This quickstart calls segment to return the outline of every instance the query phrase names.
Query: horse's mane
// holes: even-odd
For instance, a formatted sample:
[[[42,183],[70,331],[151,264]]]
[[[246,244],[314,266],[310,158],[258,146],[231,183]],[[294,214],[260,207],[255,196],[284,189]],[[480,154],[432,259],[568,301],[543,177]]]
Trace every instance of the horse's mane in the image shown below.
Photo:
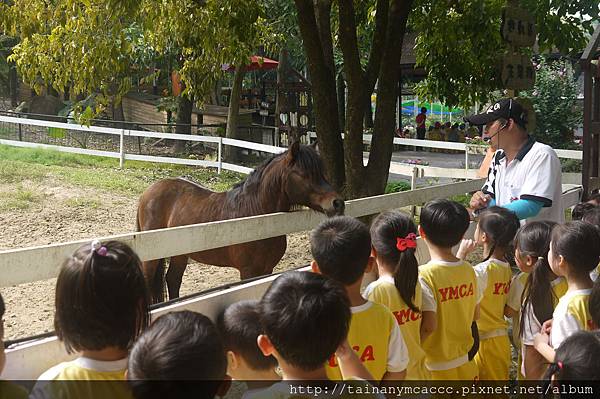
[[[281,178],[286,174],[287,168],[283,166],[276,165],[276,161],[279,161],[288,156],[289,150],[280,154],[276,154],[265,161],[253,170],[245,179],[234,185],[232,189],[227,192],[227,202],[230,208],[242,210],[240,208],[252,209],[256,209],[259,204],[255,203],[259,200],[258,193],[259,187],[264,184],[281,184]],[[316,180],[325,179],[323,171],[324,169],[322,161],[315,149],[309,146],[300,145],[298,150],[294,159],[294,164],[306,174],[307,178]],[[264,177],[266,171],[271,167],[280,167],[268,183]],[[279,195],[281,192],[273,192],[273,195]]]

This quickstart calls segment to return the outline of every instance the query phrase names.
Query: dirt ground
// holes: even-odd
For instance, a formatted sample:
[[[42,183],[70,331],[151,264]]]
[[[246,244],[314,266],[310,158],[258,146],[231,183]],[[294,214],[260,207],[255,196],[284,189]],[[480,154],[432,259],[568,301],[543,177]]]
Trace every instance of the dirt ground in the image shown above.
[[[21,187],[37,193],[36,197],[30,199],[30,205],[25,209],[0,209],[0,250],[19,248],[98,237],[134,231],[137,197],[104,192],[100,190],[70,186],[61,181],[44,180],[43,182],[21,182],[18,188],[16,184],[0,184],[0,199],[9,197]],[[6,303],[5,326],[5,339],[9,340],[46,332],[53,330],[53,308],[55,279],[0,288]],[[236,269],[190,263],[186,271],[180,295],[185,295],[238,280],[239,274]],[[310,261],[310,257],[306,232],[288,236],[288,250],[275,270],[279,271],[306,264]]]

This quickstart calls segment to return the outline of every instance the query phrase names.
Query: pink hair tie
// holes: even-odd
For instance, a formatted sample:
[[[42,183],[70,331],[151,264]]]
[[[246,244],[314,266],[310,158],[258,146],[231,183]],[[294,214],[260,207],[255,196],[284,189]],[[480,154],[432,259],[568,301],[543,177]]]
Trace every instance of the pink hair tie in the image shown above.
[[[92,249],[92,251],[101,256],[107,256],[107,249],[104,245],[103,247],[101,243],[99,240],[94,240],[91,245]]]
[[[557,364],[560,370],[564,369],[563,368],[563,363],[559,361],[558,363],[557,361]]]

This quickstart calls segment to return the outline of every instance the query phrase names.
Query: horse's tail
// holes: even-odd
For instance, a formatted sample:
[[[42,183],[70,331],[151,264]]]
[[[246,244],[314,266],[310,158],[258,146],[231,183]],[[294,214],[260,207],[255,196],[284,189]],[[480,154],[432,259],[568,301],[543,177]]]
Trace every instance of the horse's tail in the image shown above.
[[[158,259],[157,267],[151,282],[151,290],[153,302],[157,303],[165,301],[165,285],[164,281],[165,273],[165,259]]]

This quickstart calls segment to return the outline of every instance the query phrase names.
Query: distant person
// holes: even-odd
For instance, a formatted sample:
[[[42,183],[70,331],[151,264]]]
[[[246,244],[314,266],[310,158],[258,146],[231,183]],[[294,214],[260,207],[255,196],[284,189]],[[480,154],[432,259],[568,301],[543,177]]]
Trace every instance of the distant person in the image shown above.
[[[455,123],[455,124],[448,128],[447,132],[447,141],[450,142],[459,142],[459,138],[458,127],[459,127],[458,123]],[[447,126],[450,123],[448,122]]]
[[[470,203],[471,209],[478,210],[495,205],[504,207],[516,213],[520,220],[550,220],[561,224],[564,220],[564,212],[562,206],[561,164],[554,150],[549,146],[538,142],[528,134],[528,119],[527,112],[520,103],[510,97],[498,101],[490,106],[485,113],[468,117],[468,121],[475,125],[486,125],[486,137],[497,150],[493,157],[486,181],[481,190],[474,194]]]
[[[417,138],[421,140],[425,139],[427,114],[427,108],[423,107],[422,107],[420,113],[416,116],[415,121],[416,122]]]

